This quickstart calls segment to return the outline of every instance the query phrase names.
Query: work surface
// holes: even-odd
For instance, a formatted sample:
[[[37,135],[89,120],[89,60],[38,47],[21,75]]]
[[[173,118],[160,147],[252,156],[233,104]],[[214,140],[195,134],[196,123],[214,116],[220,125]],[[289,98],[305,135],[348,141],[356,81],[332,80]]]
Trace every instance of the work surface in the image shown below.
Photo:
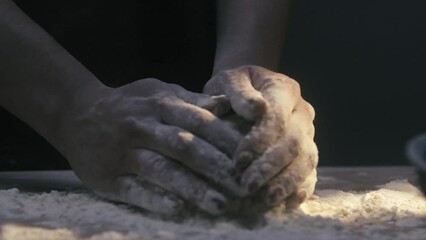
[[[0,239],[154,239],[260,239],[264,240],[277,239],[426,239],[426,201],[419,191],[414,187],[416,179],[415,171],[409,167],[386,167],[360,168],[319,168],[319,176],[315,196],[302,205],[300,209],[292,213],[287,213],[277,210],[266,215],[266,224],[253,229],[247,229],[228,219],[211,220],[201,216],[195,216],[175,222],[168,220],[163,220],[122,204],[115,204],[101,200],[86,190],[74,174],[70,171],[6,172],[0,173]]]

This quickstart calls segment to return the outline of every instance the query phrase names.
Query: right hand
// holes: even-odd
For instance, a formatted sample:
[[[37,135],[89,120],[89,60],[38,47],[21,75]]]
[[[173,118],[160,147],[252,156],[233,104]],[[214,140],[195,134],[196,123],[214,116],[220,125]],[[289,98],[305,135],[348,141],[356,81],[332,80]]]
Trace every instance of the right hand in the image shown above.
[[[252,121],[253,127],[245,126],[242,132],[245,136],[239,144],[234,154],[234,159],[243,172],[241,178],[241,184],[251,193],[263,196],[264,203],[271,208],[283,202],[290,208],[296,208],[313,194],[317,178],[318,150],[314,141],[314,135],[315,129],[313,123],[315,112],[312,106],[302,98],[299,84],[294,80],[282,74],[274,72],[262,67],[249,65],[219,72],[210,79],[204,89],[205,93],[213,95],[225,94],[230,100],[231,106],[235,113],[233,121],[239,117],[242,118],[236,125],[244,126],[241,120]]]
[[[238,196],[245,195],[244,190],[235,182],[235,164],[230,158],[242,137],[239,133],[216,117],[212,112],[219,114],[228,110],[229,104],[225,98],[189,92],[177,85],[168,84],[155,79],[144,79],[91,96],[81,96],[81,98],[96,99],[80,101],[89,103],[72,109],[70,114],[62,128],[64,139],[61,151],[68,159],[72,168],[85,185],[101,196],[110,200],[122,202],[141,207],[150,211],[166,214],[174,214],[182,208],[184,200],[211,214],[222,213],[227,202],[226,197],[209,184],[213,182]]]

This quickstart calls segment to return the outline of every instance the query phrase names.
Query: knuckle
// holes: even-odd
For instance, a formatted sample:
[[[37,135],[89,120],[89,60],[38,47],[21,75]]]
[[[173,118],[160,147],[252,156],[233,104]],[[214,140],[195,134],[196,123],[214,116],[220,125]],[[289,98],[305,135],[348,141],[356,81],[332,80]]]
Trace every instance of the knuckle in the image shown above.
[[[143,150],[138,157],[143,161],[143,164],[144,168],[147,167],[155,168],[156,167],[164,161],[161,161],[163,157],[160,155],[152,151],[148,150]]]
[[[168,87],[171,90],[176,93],[177,92],[184,92],[186,91],[185,88],[177,84],[173,83],[165,83]]]
[[[254,86],[261,91],[268,89],[274,88],[284,83],[284,80],[281,78],[268,77],[263,79],[262,80],[258,86]]]
[[[167,92],[161,92],[154,95],[149,99],[148,103],[155,108],[160,110],[161,112],[165,112],[171,110],[170,108],[178,103],[182,102],[183,101]]]
[[[243,65],[245,66],[237,67],[239,68],[230,69],[222,71],[220,75],[222,80],[239,80],[239,77],[240,79],[242,75],[249,75],[250,72],[253,66],[247,65]]]
[[[131,117],[127,117],[123,120],[122,125],[126,128],[132,131],[145,132],[150,128],[152,128],[153,123],[151,120],[147,119],[142,120],[137,118],[138,117],[129,116]]]
[[[299,83],[296,81],[282,74],[268,74],[267,77],[262,78],[262,82],[261,80],[259,84],[256,84],[256,89],[263,90],[271,89],[280,88],[290,89],[293,93],[294,95],[299,96],[300,96],[300,92],[301,92]]]
[[[188,132],[183,131],[177,128],[174,128],[169,136],[169,140],[172,147],[173,147],[177,150],[182,152],[186,152],[190,150],[190,144],[194,139],[194,135]]]
[[[208,122],[206,118],[207,117],[207,113],[205,116],[202,112],[192,112],[189,117],[192,127],[192,128],[196,129],[205,128],[207,123]],[[214,119],[210,119],[211,121]],[[212,115],[211,118],[213,118]]]
[[[158,79],[154,78],[146,78],[141,81],[145,86],[146,88],[146,85],[155,86],[162,86],[167,83],[165,83],[163,82]]]
[[[290,84],[295,92],[299,93],[300,96],[301,88],[300,83],[293,79],[289,77],[286,77],[286,81]]]
[[[314,119],[316,114],[314,107],[308,102],[304,100],[303,99],[303,103],[304,103],[306,108],[310,115],[312,119]]]
[[[152,173],[150,174],[154,174],[157,176],[165,176],[163,175],[171,173],[170,166],[164,157],[161,156],[157,154],[153,155],[152,155],[149,160],[151,162],[152,166]]]
[[[164,103],[168,103],[174,100],[176,97],[169,92],[161,92],[154,94],[151,98],[156,102],[160,104]]]
[[[241,79],[241,74],[245,74],[248,72],[248,68],[246,66],[242,66],[242,67],[231,69],[224,70],[216,74],[209,80],[205,86],[203,91],[206,93],[214,95],[223,94],[229,86],[230,83],[237,82]]]
[[[134,133],[139,132],[137,133],[144,132],[144,128],[142,123],[137,118],[132,116],[133,117],[127,117],[121,121],[120,128],[120,132],[122,132],[126,134],[126,136],[132,136]]]
[[[301,145],[299,139],[295,137],[289,137],[287,141],[288,147],[288,153],[290,158],[293,159],[297,158],[300,155],[301,151]]]
[[[145,104],[146,106],[155,107],[160,107],[161,103],[161,98],[156,94],[146,99],[145,100]]]
[[[181,86],[177,84],[173,83],[166,83],[168,87],[169,86],[172,90],[173,89],[183,90],[184,88]]]
[[[134,130],[134,129],[138,129],[142,126],[140,126],[140,122],[136,117],[130,116],[132,117],[127,117],[123,120],[122,124],[127,128]]]
[[[286,88],[291,91],[294,97],[298,99],[301,98],[301,87],[299,83],[295,80],[289,77],[286,77],[285,75],[285,88]]]

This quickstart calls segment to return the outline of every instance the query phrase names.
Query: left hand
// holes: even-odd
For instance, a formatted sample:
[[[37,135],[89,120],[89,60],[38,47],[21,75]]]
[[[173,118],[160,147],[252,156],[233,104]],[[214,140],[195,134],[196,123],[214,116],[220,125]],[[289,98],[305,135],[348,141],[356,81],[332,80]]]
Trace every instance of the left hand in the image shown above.
[[[227,110],[228,103],[226,99],[190,92],[175,84],[168,84],[156,79],[144,79],[115,88],[93,88],[88,95],[77,91],[74,100],[68,109],[68,113],[59,124],[58,131],[62,137],[57,144],[76,174],[86,186],[100,196],[110,200],[134,205],[149,211],[164,214],[176,214],[187,203],[213,215],[221,214],[228,200],[216,186],[221,186],[231,195],[245,195],[245,191],[237,183],[234,174],[236,169],[234,163],[230,158],[242,135],[225,124],[215,115]]]
[[[248,121],[254,122],[254,126],[239,144],[234,154],[234,159],[243,171],[241,178],[242,185],[252,193],[261,188],[264,195],[264,201],[267,206],[274,206],[284,201],[288,207],[293,208],[297,207],[313,194],[316,181],[316,168],[318,161],[318,151],[313,139],[314,131],[313,121],[315,113],[313,107],[302,98],[299,85],[296,81],[282,74],[273,72],[259,66],[243,66],[235,69],[223,71],[213,76],[204,87],[204,93],[212,95],[225,94],[230,100],[232,108],[237,115]]]

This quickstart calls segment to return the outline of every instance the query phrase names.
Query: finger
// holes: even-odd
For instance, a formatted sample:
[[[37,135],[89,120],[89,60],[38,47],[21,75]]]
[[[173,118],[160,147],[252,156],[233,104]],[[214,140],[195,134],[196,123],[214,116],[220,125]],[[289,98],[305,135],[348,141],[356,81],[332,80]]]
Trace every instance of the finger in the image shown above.
[[[210,111],[216,115],[220,116],[226,113],[230,110],[230,102],[224,95],[220,96],[210,96],[210,95],[191,92],[176,84],[171,84],[163,82],[157,79],[152,78],[148,78],[133,82],[131,85],[125,85],[121,87],[121,91],[124,91],[128,96],[132,95],[134,96],[149,95],[153,92],[158,92],[158,89],[166,89],[172,92],[165,92],[161,95],[167,94],[167,96],[174,95],[181,99],[189,103],[193,104]]]
[[[269,104],[265,114],[255,125],[250,133],[243,138],[234,154],[235,159],[240,167],[243,168],[252,161],[265,152],[267,148],[275,143],[275,141],[289,129],[287,125],[292,113],[300,99],[300,90],[298,84],[293,80],[281,74],[274,74],[272,79],[267,76],[260,76],[257,74],[253,73],[252,81],[254,86],[260,91]]]
[[[293,127],[297,125],[301,126],[303,125],[305,127],[299,129],[298,131],[302,134],[306,134],[310,139],[313,139],[315,134],[315,128],[313,123],[315,116],[315,111],[311,104],[302,98],[301,99],[298,103],[293,111],[292,115],[293,115],[297,116],[295,121],[293,121],[293,116],[289,122],[288,128],[290,129],[295,128]]]
[[[150,149],[179,162],[196,172],[219,184],[239,196],[246,195],[245,191],[239,186],[234,178],[235,170],[235,164],[224,154],[210,144],[187,131],[178,127],[161,124],[153,120],[148,120],[140,121],[133,119],[128,119],[132,121],[127,124],[132,125],[127,135],[131,137],[133,142],[131,147],[138,148]]]
[[[266,197],[266,204],[272,206],[277,205],[294,192],[302,184],[312,171],[312,170],[316,168],[318,161],[318,156],[316,147],[315,143],[311,142],[309,151],[304,151],[308,154],[298,158],[268,183]]]
[[[231,107],[229,99],[224,95],[211,96],[206,94],[196,93],[188,91],[180,85],[174,84],[170,84],[171,88],[178,98],[182,99],[186,102],[207,110],[211,112],[217,116],[221,116],[229,111]]]
[[[251,82],[249,68],[245,67],[242,67],[237,69],[225,71],[214,76],[206,85],[204,89],[204,92],[211,95],[224,94],[229,97],[232,108],[238,115],[249,121],[254,121],[264,114],[267,108],[267,103],[260,92],[253,87]]]
[[[216,96],[211,96],[205,97],[205,96],[198,98],[196,102],[194,103],[193,104],[199,107],[207,110],[211,112],[215,115],[219,117],[222,116],[230,111],[231,107],[229,100],[225,95],[220,95]]]
[[[294,111],[288,124],[288,129],[286,135],[282,137],[263,154],[258,159],[254,160],[244,172],[241,179],[241,183],[248,191],[252,192],[256,190],[267,182],[285,167],[295,160],[302,152],[301,145],[303,141],[311,141],[312,137],[307,134],[312,124],[311,116],[302,110],[302,106],[297,106]],[[251,131],[256,133],[256,129]]]
[[[242,138],[241,134],[222,121],[210,112],[206,110],[185,102],[177,98],[164,98],[160,105],[160,113],[162,122],[166,124],[176,126],[184,129],[207,141],[220,150],[231,156],[234,152],[238,143],[239,143]]]
[[[311,197],[314,192],[316,181],[317,183],[317,172],[315,168],[300,187],[297,188],[295,192],[290,195],[286,200],[285,198],[286,205],[286,209],[295,209],[297,208],[310,197]]]
[[[222,213],[226,204],[227,200],[223,195],[216,191],[199,178],[194,176],[192,173],[178,164],[153,151],[138,149],[140,150],[134,150],[127,156],[126,160],[132,163],[131,172],[138,175],[142,179],[159,186],[168,191],[179,196],[180,197],[197,206],[201,209],[212,214],[218,214]]]
[[[247,191],[252,193],[259,189],[262,186],[298,157],[301,151],[300,146],[298,139],[293,136],[284,136],[273,146],[267,151],[258,159],[253,162],[244,172],[241,178],[241,183]]]
[[[113,201],[121,202],[143,208],[149,211],[163,214],[172,215],[178,213],[183,207],[183,201],[176,196],[161,189],[145,181],[139,181],[133,176],[123,176],[116,179],[112,185],[110,192],[95,192],[100,196]]]

